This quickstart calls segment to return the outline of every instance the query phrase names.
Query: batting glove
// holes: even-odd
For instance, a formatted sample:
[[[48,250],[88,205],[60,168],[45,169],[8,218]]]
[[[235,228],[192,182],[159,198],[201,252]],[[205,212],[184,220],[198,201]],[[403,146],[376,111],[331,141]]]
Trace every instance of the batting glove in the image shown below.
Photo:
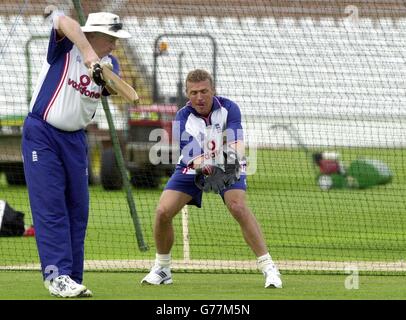
[[[102,66],[98,63],[93,63],[89,71],[91,77],[95,83],[99,86],[105,86],[106,84],[106,83],[103,78],[102,70]]]

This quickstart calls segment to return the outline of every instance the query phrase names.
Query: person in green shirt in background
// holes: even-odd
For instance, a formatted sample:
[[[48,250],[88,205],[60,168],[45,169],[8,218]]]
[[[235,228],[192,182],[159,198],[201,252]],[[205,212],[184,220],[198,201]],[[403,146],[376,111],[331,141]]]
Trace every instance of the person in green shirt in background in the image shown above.
[[[363,189],[378,185],[386,184],[391,182],[393,178],[393,173],[385,163],[379,160],[374,159],[360,158],[352,161],[348,167],[347,167],[341,162],[339,153],[329,151],[313,153],[313,160],[315,165],[320,169],[317,178],[317,182],[322,190],[329,190],[333,188],[346,188]]]

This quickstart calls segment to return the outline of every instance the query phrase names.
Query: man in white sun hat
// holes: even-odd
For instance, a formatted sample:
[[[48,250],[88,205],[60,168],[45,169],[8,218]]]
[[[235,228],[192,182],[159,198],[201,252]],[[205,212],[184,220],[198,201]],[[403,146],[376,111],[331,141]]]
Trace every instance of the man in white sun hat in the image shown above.
[[[85,26],[81,27],[82,31],[86,33],[99,32],[112,36],[115,38],[130,38],[131,36],[128,32],[122,29],[123,25],[120,21],[120,17],[112,13],[102,12],[96,13],[90,13],[86,22]]]
[[[51,295],[59,297],[90,297],[93,293],[82,284],[84,265],[84,243],[87,226],[89,206],[87,146],[85,128],[94,116],[101,97],[111,94],[101,74],[102,67],[108,67],[118,74],[119,66],[117,59],[110,54],[116,47],[117,38],[130,38],[129,32],[123,30],[119,17],[111,13],[101,12],[89,14],[86,24],[82,29],[76,21],[55,10],[49,15],[52,22],[52,27],[47,54],[30,105],[30,111],[23,126],[22,152],[32,214],[36,229],[36,239],[44,281]]]

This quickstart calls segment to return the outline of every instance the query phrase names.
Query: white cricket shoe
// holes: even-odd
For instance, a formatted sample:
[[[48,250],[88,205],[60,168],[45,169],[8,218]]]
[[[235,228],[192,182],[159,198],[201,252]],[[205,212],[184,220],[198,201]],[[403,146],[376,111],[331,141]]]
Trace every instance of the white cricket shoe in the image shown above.
[[[90,291],[83,285],[79,284],[73,280],[67,275],[61,275],[52,280],[49,284],[49,291],[52,296],[66,298],[81,297],[86,291]]]
[[[280,273],[276,266],[273,264],[272,264],[263,272],[265,277],[265,288],[282,288],[282,281],[280,277]]]
[[[93,294],[91,290],[87,289],[86,290],[80,293],[77,297],[82,298],[86,298],[93,297]]]
[[[148,275],[143,278],[141,282],[141,284],[161,285],[162,284],[171,284],[173,283],[171,275],[171,272],[169,267],[161,267],[156,265],[152,267],[152,268]]]

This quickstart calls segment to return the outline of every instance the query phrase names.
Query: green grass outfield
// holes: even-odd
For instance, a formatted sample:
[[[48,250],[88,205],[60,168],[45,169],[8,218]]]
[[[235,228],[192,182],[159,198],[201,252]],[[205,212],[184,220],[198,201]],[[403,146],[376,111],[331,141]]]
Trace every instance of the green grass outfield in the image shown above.
[[[397,262],[406,260],[406,149],[339,149],[343,160],[347,163],[360,156],[385,161],[395,174],[392,184],[364,190],[334,190],[323,193],[315,183],[315,174],[309,159],[299,150],[258,150],[257,174],[248,177],[248,202],[260,223],[272,256],[277,261],[316,261],[339,262],[355,261],[374,262]],[[229,292],[222,299],[330,299],[329,292],[332,298],[365,299],[406,298],[400,292],[405,290],[401,279],[392,273],[381,272],[360,276],[360,290],[348,290],[344,288],[345,275],[321,275],[311,274],[311,269],[308,274],[285,273],[285,288],[281,291],[262,291],[262,275],[257,273],[245,274],[223,274],[177,273],[174,287],[180,300],[196,295],[200,299],[217,299],[216,292]],[[144,253],[138,249],[124,191],[105,192],[100,186],[92,186],[89,223],[85,252],[87,260],[152,260],[155,254],[152,232],[154,209],[162,190],[132,189],[145,241],[150,248]],[[202,210],[189,206],[189,231],[191,255],[192,259],[211,260],[254,260],[253,255],[243,240],[238,224],[232,219],[218,196],[205,193]],[[122,281],[126,285],[119,289],[125,300],[140,297],[146,299],[178,299],[173,296],[161,297],[159,292],[172,292],[171,288],[143,288],[137,285],[143,273],[110,273],[86,272],[86,281],[101,299],[114,299],[108,292],[115,289],[114,283]],[[34,238],[0,238],[0,267],[39,263]],[[27,191],[25,187],[7,186],[3,175],[0,179],[0,199],[6,200],[16,209],[25,212],[27,224],[31,222]],[[19,277],[28,277],[27,283],[38,287],[38,299],[45,298],[38,272],[0,272],[0,282],[15,286],[6,290],[7,285],[0,285],[0,298],[4,292],[12,298],[14,290],[19,291]],[[175,260],[183,258],[182,222],[179,214],[174,221],[176,236],[172,255]],[[10,281],[10,275],[16,275],[17,281]],[[194,282],[192,291],[190,281]]]
[[[314,171],[304,153],[297,150],[260,150],[257,163],[258,173],[248,177],[248,201],[262,228],[274,260],[373,261],[400,261],[406,259],[406,199],[406,149],[345,149],[340,151],[346,163],[359,156],[382,160],[387,163],[395,175],[392,184],[361,190],[333,190],[325,193],[316,186]],[[92,260],[115,259],[152,259],[155,251],[152,230],[155,209],[161,190],[132,190],[142,228],[144,240],[151,250],[142,253],[138,248],[124,191],[105,192],[99,185],[90,188],[91,196],[89,223],[86,241],[86,258]],[[252,260],[252,254],[241,237],[239,226],[230,216],[219,196],[205,193],[202,210],[189,206],[189,231],[192,259]],[[0,242],[0,266],[38,262],[34,238],[2,238]],[[0,199],[5,199],[16,209],[25,212],[27,224],[31,221],[26,187],[7,187],[3,179],[0,188]],[[181,214],[173,220],[177,234],[172,254],[174,259],[183,258],[182,225]]]
[[[110,273],[102,272],[85,272],[85,284],[95,293],[92,299],[101,300],[228,300],[343,300],[402,300],[406,299],[406,283],[402,276],[359,276],[358,289],[346,289],[345,284],[348,275],[283,275],[284,289],[263,289],[263,276],[259,274],[200,274],[174,273],[174,284],[164,286],[143,286],[139,283],[145,273],[117,272]],[[42,284],[41,277],[38,272],[2,272],[0,274],[0,300],[38,300],[57,299],[50,296]]]

